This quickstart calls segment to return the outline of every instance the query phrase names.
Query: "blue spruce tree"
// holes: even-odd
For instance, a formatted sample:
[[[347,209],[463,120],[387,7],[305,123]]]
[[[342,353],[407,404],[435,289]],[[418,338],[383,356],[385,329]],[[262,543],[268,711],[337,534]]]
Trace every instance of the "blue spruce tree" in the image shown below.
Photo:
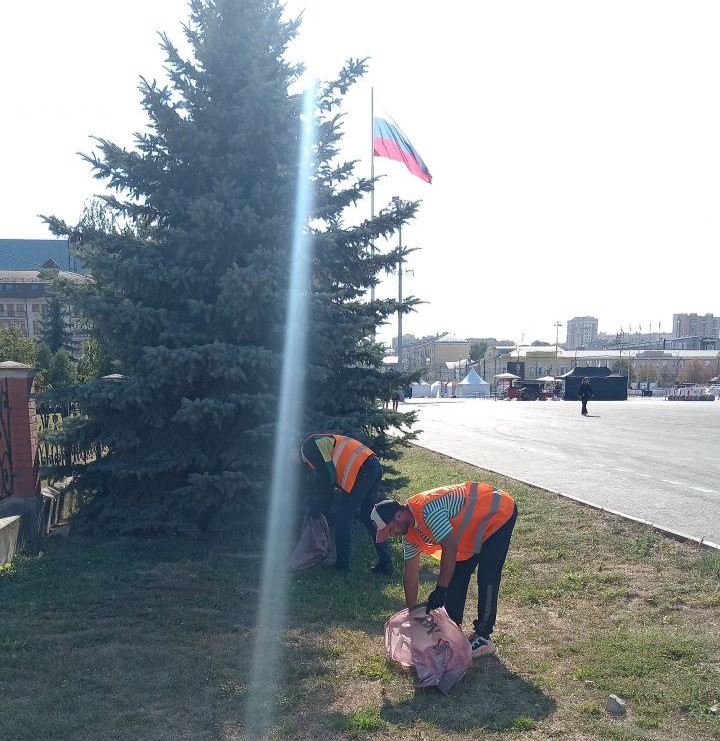
[[[76,392],[83,419],[69,428],[74,445],[90,448],[97,443],[104,455],[75,471],[81,486],[93,495],[77,524],[123,532],[175,531],[192,534],[222,525],[232,513],[244,517],[256,514],[268,487],[276,414],[300,130],[299,67],[286,61],[286,50],[299,25],[283,18],[281,6],[273,0],[193,0],[186,33],[192,53],[185,59],[167,36],[162,36],[169,82],[164,86],[143,79],[141,89],[149,124],[131,151],[99,138],[97,152],[86,157],[98,178],[108,183],[114,194],[104,197],[107,214],[84,219],[74,228],[54,217],[46,219],[56,235],[69,235],[92,280],[65,286],[69,303],[89,324],[119,373],[85,385]],[[417,204],[403,204],[357,226],[344,226],[342,218],[372,187],[367,179],[352,180],[353,163],[337,163],[341,134],[338,108],[347,89],[364,70],[364,62],[349,62],[337,80],[324,88],[319,101],[314,241],[313,322],[308,333],[310,350],[308,428],[329,429],[371,439],[380,453],[392,456],[386,426],[413,419],[378,408],[388,386],[404,380],[381,372],[382,348],[372,340],[376,328],[398,308],[395,301],[366,302],[365,293],[382,271],[391,269],[398,259],[397,250],[369,255],[369,243],[387,237],[415,212]]]

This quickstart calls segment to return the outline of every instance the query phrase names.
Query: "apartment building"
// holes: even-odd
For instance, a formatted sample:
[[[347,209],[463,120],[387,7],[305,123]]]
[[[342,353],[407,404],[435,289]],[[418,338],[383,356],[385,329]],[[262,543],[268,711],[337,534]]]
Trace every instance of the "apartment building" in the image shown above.
[[[567,320],[566,327],[566,347],[570,349],[585,347],[596,340],[598,333],[598,319],[590,316],[581,316]]]
[[[417,341],[403,348],[403,366],[406,371],[412,371],[423,370],[425,380],[432,381],[448,377],[448,364],[469,358],[471,344],[469,340],[460,338],[449,333],[433,337],[427,337]]]
[[[720,338],[720,316],[715,316],[711,314],[700,315],[693,313],[679,313],[673,315],[673,338],[695,337],[716,338]]]

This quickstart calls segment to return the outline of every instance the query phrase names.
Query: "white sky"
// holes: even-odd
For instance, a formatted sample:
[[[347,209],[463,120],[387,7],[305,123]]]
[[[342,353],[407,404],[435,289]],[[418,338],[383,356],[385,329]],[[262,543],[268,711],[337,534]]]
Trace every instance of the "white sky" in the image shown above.
[[[424,200],[418,218],[403,234],[405,243],[422,249],[412,256],[405,287],[429,303],[404,321],[404,330],[418,335],[450,330],[460,335],[554,340],[553,322],[584,314],[600,317],[600,330],[615,331],[624,326],[670,330],[673,311],[720,312],[717,289],[720,260],[720,98],[717,91],[720,72],[720,3],[714,0],[685,3],[650,0],[470,2],[453,5],[416,0],[288,0],[291,14],[306,8],[300,38],[293,50],[318,77],[330,78],[348,56],[371,57],[369,74],[348,99],[345,152],[369,175],[370,128],[369,90],[374,85],[376,105],[394,116],[428,165],[435,182],[428,186],[391,160],[376,159],[376,173],[388,175],[376,191],[378,208],[393,195]],[[144,123],[137,90],[138,76],[162,76],[156,30],[167,30],[177,41],[187,12],[185,0],[125,0],[122,4],[83,0],[36,0],[32,3],[4,3],[0,35],[2,176],[0,180],[0,238],[42,238],[49,235],[36,214],[50,212],[74,221],[87,198],[102,189],[75,152],[91,150],[91,133],[125,144]],[[390,277],[378,295],[395,295],[397,281]]]

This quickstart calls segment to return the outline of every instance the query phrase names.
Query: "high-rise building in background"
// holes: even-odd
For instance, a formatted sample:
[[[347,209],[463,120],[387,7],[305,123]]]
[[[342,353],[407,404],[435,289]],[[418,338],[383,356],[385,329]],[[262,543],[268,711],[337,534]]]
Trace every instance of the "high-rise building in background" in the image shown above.
[[[673,337],[677,338],[684,337],[695,337],[716,338],[720,337],[720,318],[711,314],[700,315],[693,313],[679,313],[673,315]]]
[[[598,319],[590,316],[575,317],[567,321],[566,327],[567,331],[566,340],[566,347],[569,349],[576,349],[587,345],[592,342],[597,338],[598,330]]]

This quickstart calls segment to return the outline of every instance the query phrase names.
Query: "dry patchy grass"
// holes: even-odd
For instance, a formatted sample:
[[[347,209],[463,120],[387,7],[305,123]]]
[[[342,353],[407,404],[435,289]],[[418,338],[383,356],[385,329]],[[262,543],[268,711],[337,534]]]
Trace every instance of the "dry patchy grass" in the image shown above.
[[[291,576],[290,624],[284,640],[285,679],[268,694],[268,711],[277,710],[272,739],[373,739],[453,741],[482,738],[647,741],[720,739],[720,715],[712,709],[720,700],[720,555],[659,537],[651,531],[418,448],[410,448],[399,466],[412,483],[403,495],[464,479],[488,480],[514,493],[521,511],[504,576],[496,637],[501,657],[480,660],[449,696],[413,688],[412,676],[387,662],[382,643],[383,622],[403,605],[399,578],[372,578],[366,573],[374,555],[364,532],[358,527],[353,573],[344,577],[324,568]],[[258,572],[257,554],[240,553],[230,543],[204,544],[175,541],[98,541],[71,537],[47,541],[44,553],[24,556],[0,573],[0,697],[0,735],[9,741],[57,740],[234,741],[244,738],[242,719],[248,684]],[[610,692],[628,701],[629,717],[619,721],[608,717],[603,707]],[[435,566],[428,560],[421,589],[431,590]]]

